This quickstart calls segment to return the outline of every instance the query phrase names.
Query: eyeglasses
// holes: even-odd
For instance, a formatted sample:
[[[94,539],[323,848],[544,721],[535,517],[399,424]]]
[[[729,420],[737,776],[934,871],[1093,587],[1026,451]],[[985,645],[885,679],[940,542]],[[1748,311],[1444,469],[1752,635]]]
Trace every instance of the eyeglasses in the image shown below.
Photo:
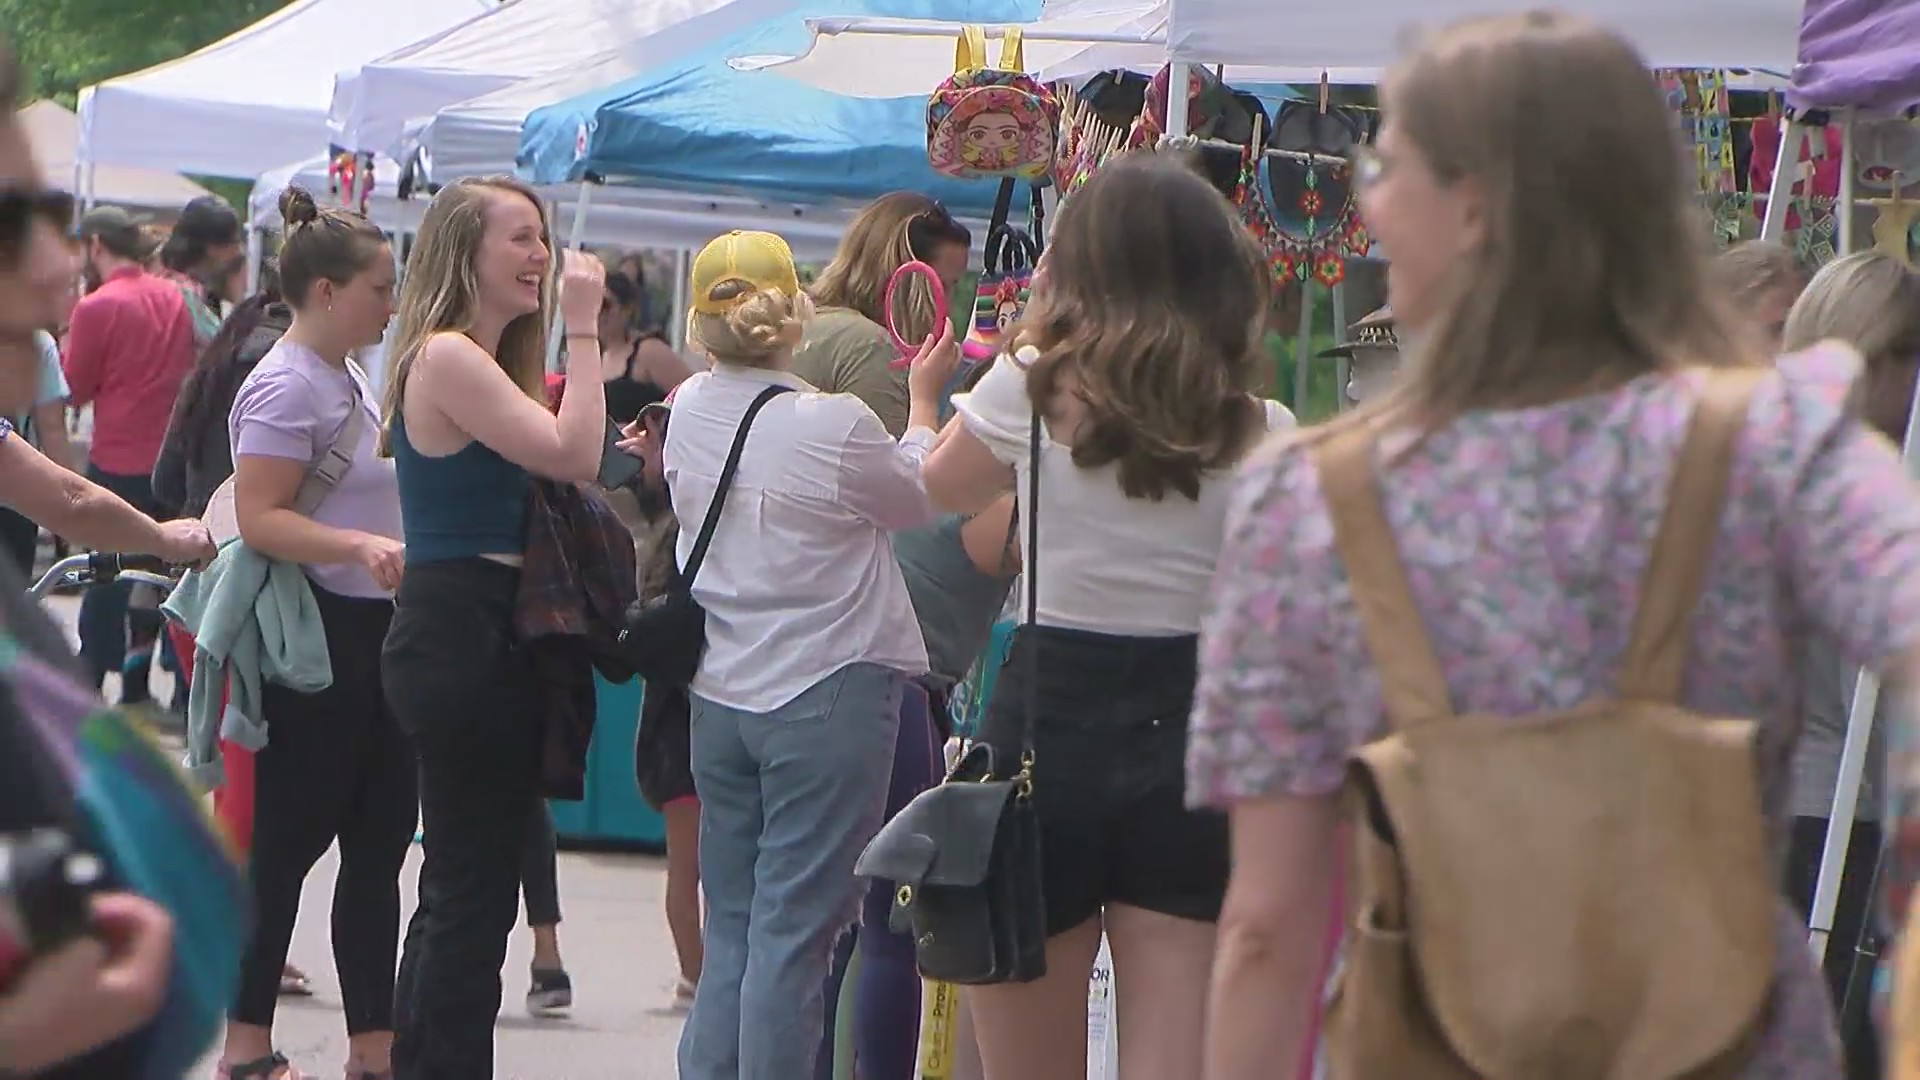
[[[43,189],[0,188],[0,255],[11,256],[25,248],[32,224],[37,220],[43,221],[64,234],[72,224],[76,199],[70,194],[62,191]]]

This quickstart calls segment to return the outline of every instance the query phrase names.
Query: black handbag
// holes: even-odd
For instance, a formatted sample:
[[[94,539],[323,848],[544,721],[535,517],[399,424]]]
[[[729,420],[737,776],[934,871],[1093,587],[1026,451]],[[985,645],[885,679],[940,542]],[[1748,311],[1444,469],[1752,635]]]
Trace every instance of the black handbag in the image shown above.
[[[686,688],[693,680],[706,647],[706,613],[692,595],[691,588],[712,540],[724,505],[736,475],[748,432],[761,409],[776,396],[790,389],[783,386],[769,386],[753,400],[739,423],[698,536],[684,568],[661,596],[635,602],[628,609],[617,641],[631,666],[647,683],[674,688]]]
[[[1046,919],[1042,878],[1040,826],[1033,798],[1035,679],[1025,681],[1025,722],[1021,725],[1018,761],[1002,762],[984,740],[972,743],[943,783],[918,795],[878,832],[856,863],[858,876],[891,882],[896,888],[889,916],[890,929],[913,938],[918,971],[927,979],[965,985],[1031,982],[1046,974]],[[1026,624],[1037,625],[1037,515],[1041,427],[1037,412],[1032,422],[1027,500]]]

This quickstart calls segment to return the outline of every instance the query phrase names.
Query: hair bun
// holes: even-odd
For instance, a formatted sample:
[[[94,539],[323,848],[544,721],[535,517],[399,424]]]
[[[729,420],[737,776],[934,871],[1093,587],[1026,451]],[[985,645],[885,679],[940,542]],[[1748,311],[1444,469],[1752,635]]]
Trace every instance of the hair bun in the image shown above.
[[[317,221],[320,215],[317,203],[309,192],[299,186],[289,186],[282,193],[278,202],[279,211],[289,229]]]

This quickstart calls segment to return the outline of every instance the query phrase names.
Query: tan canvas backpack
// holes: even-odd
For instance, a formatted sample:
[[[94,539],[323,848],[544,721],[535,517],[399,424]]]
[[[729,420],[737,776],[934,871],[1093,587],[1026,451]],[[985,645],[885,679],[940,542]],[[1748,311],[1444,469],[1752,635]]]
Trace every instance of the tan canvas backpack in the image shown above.
[[[1441,666],[1422,626],[1380,502],[1370,434],[1362,429],[1331,437],[1316,451],[1321,480],[1369,650],[1379,673],[1390,733],[1355,752],[1344,797],[1354,840],[1345,967],[1326,1009],[1326,1052],[1330,1080],[1715,1080],[1738,1075],[1767,1011],[1773,977],[1777,896],[1759,803],[1754,721],[1694,714],[1678,704],[1693,615],[1717,528],[1735,443],[1762,371],[1709,371],[1674,472],[1614,699],[1595,700],[1561,713],[1520,718],[1453,714]]]

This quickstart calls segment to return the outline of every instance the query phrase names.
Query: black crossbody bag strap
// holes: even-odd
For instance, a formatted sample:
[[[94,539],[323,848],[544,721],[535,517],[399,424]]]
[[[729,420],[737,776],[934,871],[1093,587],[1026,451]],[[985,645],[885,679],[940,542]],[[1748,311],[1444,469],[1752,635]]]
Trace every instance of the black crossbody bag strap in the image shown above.
[[[768,386],[750,404],[738,426],[708,509],[686,564],[681,573],[680,588],[690,589],[709,548],[725,502],[737,473],[748,433],[759,411],[775,397],[791,389],[784,386]]]

